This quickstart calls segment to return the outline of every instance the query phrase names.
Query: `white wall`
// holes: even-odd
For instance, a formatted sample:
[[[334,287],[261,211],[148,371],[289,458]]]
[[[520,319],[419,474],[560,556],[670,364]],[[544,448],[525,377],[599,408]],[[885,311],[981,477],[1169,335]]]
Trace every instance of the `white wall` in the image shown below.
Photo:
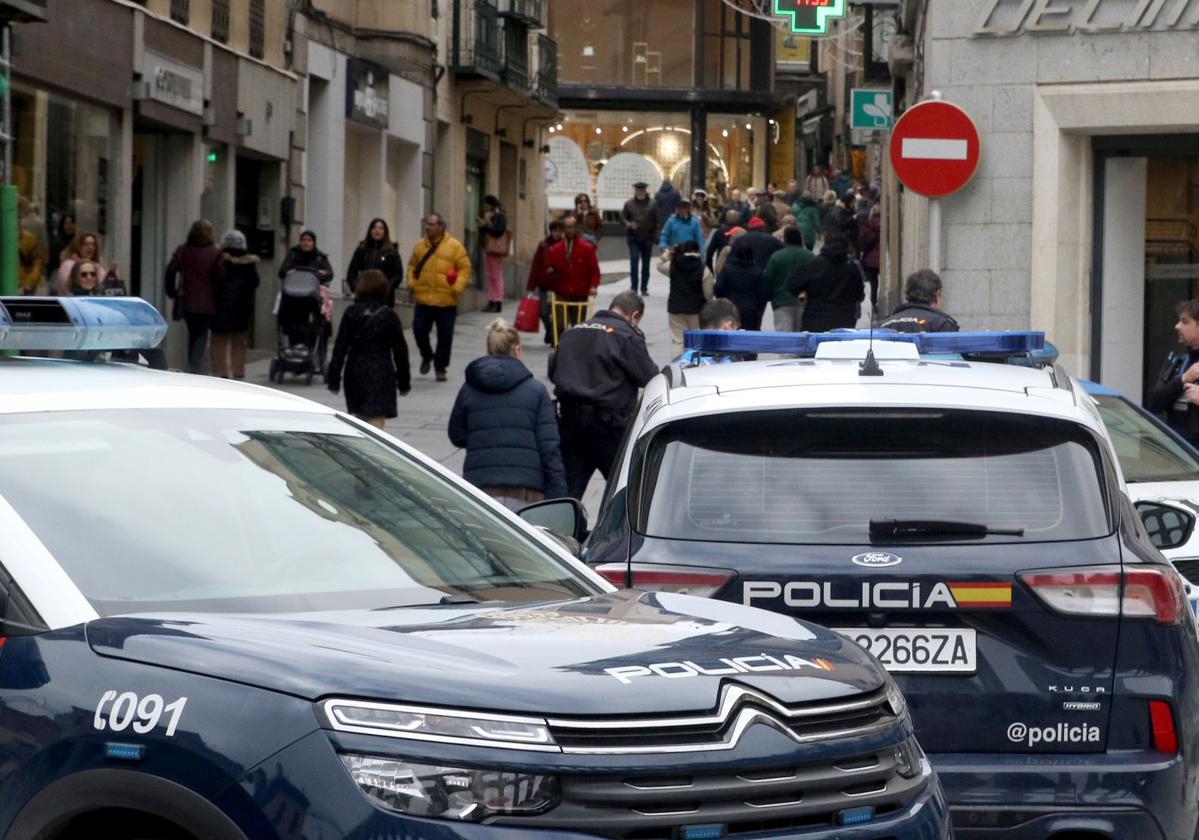
[[[1104,180],[1104,194],[1100,382],[1127,395],[1140,395],[1142,388],[1144,323],[1142,317],[1145,301],[1145,249],[1147,182],[1147,158],[1113,158],[1106,161]]]
[[[346,56],[310,40],[308,49],[309,95],[308,143],[305,158],[305,200],[303,226],[317,232],[321,249],[328,253],[338,275],[342,276],[352,251],[346,253],[343,242],[345,196],[343,189],[346,153],[345,109],[346,105]],[[340,284],[335,282],[334,289],[340,289]]]

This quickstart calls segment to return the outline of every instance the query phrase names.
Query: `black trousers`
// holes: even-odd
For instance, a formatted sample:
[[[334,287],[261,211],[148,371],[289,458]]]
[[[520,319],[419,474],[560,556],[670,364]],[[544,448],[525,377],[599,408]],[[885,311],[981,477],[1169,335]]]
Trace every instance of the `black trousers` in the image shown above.
[[[198,374],[203,372],[204,363],[213,316],[206,314],[184,314],[188,337],[188,368],[191,373]]]
[[[627,427],[624,422],[611,417],[606,419],[589,409],[573,410],[568,407],[561,407],[559,425],[561,445],[568,495],[581,501],[594,474],[597,469],[606,481],[610,476]]]
[[[450,359],[457,312],[457,307],[445,307],[416,304],[415,309],[412,330],[422,360],[428,360],[432,362],[436,371],[444,371],[448,369]],[[430,344],[430,334],[436,326],[436,349]]]

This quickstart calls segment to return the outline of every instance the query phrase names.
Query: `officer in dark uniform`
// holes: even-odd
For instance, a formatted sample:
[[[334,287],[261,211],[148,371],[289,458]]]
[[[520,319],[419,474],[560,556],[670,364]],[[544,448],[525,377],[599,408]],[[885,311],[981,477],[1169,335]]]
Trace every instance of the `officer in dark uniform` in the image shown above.
[[[566,331],[551,362],[550,373],[558,403],[561,447],[569,496],[581,499],[595,470],[599,470],[606,480],[612,468],[621,442],[635,410],[638,392],[659,372],[648,353],[643,333],[637,327],[646,309],[643,299],[633,291],[625,291],[614,298],[608,310],[597,312],[593,318]]]
[[[1194,445],[1199,445],[1199,354],[1199,298],[1181,303],[1177,308],[1178,318],[1175,327],[1182,349],[1170,354],[1146,403],[1146,407],[1152,412],[1165,414],[1168,425]]]
[[[941,310],[942,281],[936,273],[928,269],[922,269],[908,276],[905,282],[905,303],[879,324],[879,328],[909,333],[934,332],[959,332],[959,326],[955,320]]]

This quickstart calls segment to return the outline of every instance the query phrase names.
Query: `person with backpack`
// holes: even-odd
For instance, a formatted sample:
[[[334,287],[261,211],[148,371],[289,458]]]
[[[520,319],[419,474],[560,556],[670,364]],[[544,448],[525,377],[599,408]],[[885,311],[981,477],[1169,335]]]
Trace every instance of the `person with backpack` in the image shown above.
[[[389,282],[385,274],[376,269],[368,269],[360,274],[355,285],[355,303],[346,310],[338,328],[333,353],[326,372],[326,385],[336,395],[343,385],[343,368],[347,412],[381,430],[386,420],[398,416],[396,392],[405,397],[411,388],[408,350],[399,316],[387,302]]]
[[[485,210],[483,216],[478,219],[479,229],[483,237],[483,254],[488,296],[488,305],[481,311],[498,313],[502,311],[504,287],[503,264],[510,251],[511,235],[504,210],[498,198],[492,195],[486,195],[483,200]]]

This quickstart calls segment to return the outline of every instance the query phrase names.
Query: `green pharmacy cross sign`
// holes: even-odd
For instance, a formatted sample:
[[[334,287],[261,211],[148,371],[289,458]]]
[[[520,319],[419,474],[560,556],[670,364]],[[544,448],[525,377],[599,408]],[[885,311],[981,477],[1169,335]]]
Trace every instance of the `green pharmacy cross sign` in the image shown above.
[[[774,12],[776,16],[788,18],[791,31],[798,34],[808,34],[821,35],[827,32],[829,19],[845,17],[848,0],[774,0]]]

